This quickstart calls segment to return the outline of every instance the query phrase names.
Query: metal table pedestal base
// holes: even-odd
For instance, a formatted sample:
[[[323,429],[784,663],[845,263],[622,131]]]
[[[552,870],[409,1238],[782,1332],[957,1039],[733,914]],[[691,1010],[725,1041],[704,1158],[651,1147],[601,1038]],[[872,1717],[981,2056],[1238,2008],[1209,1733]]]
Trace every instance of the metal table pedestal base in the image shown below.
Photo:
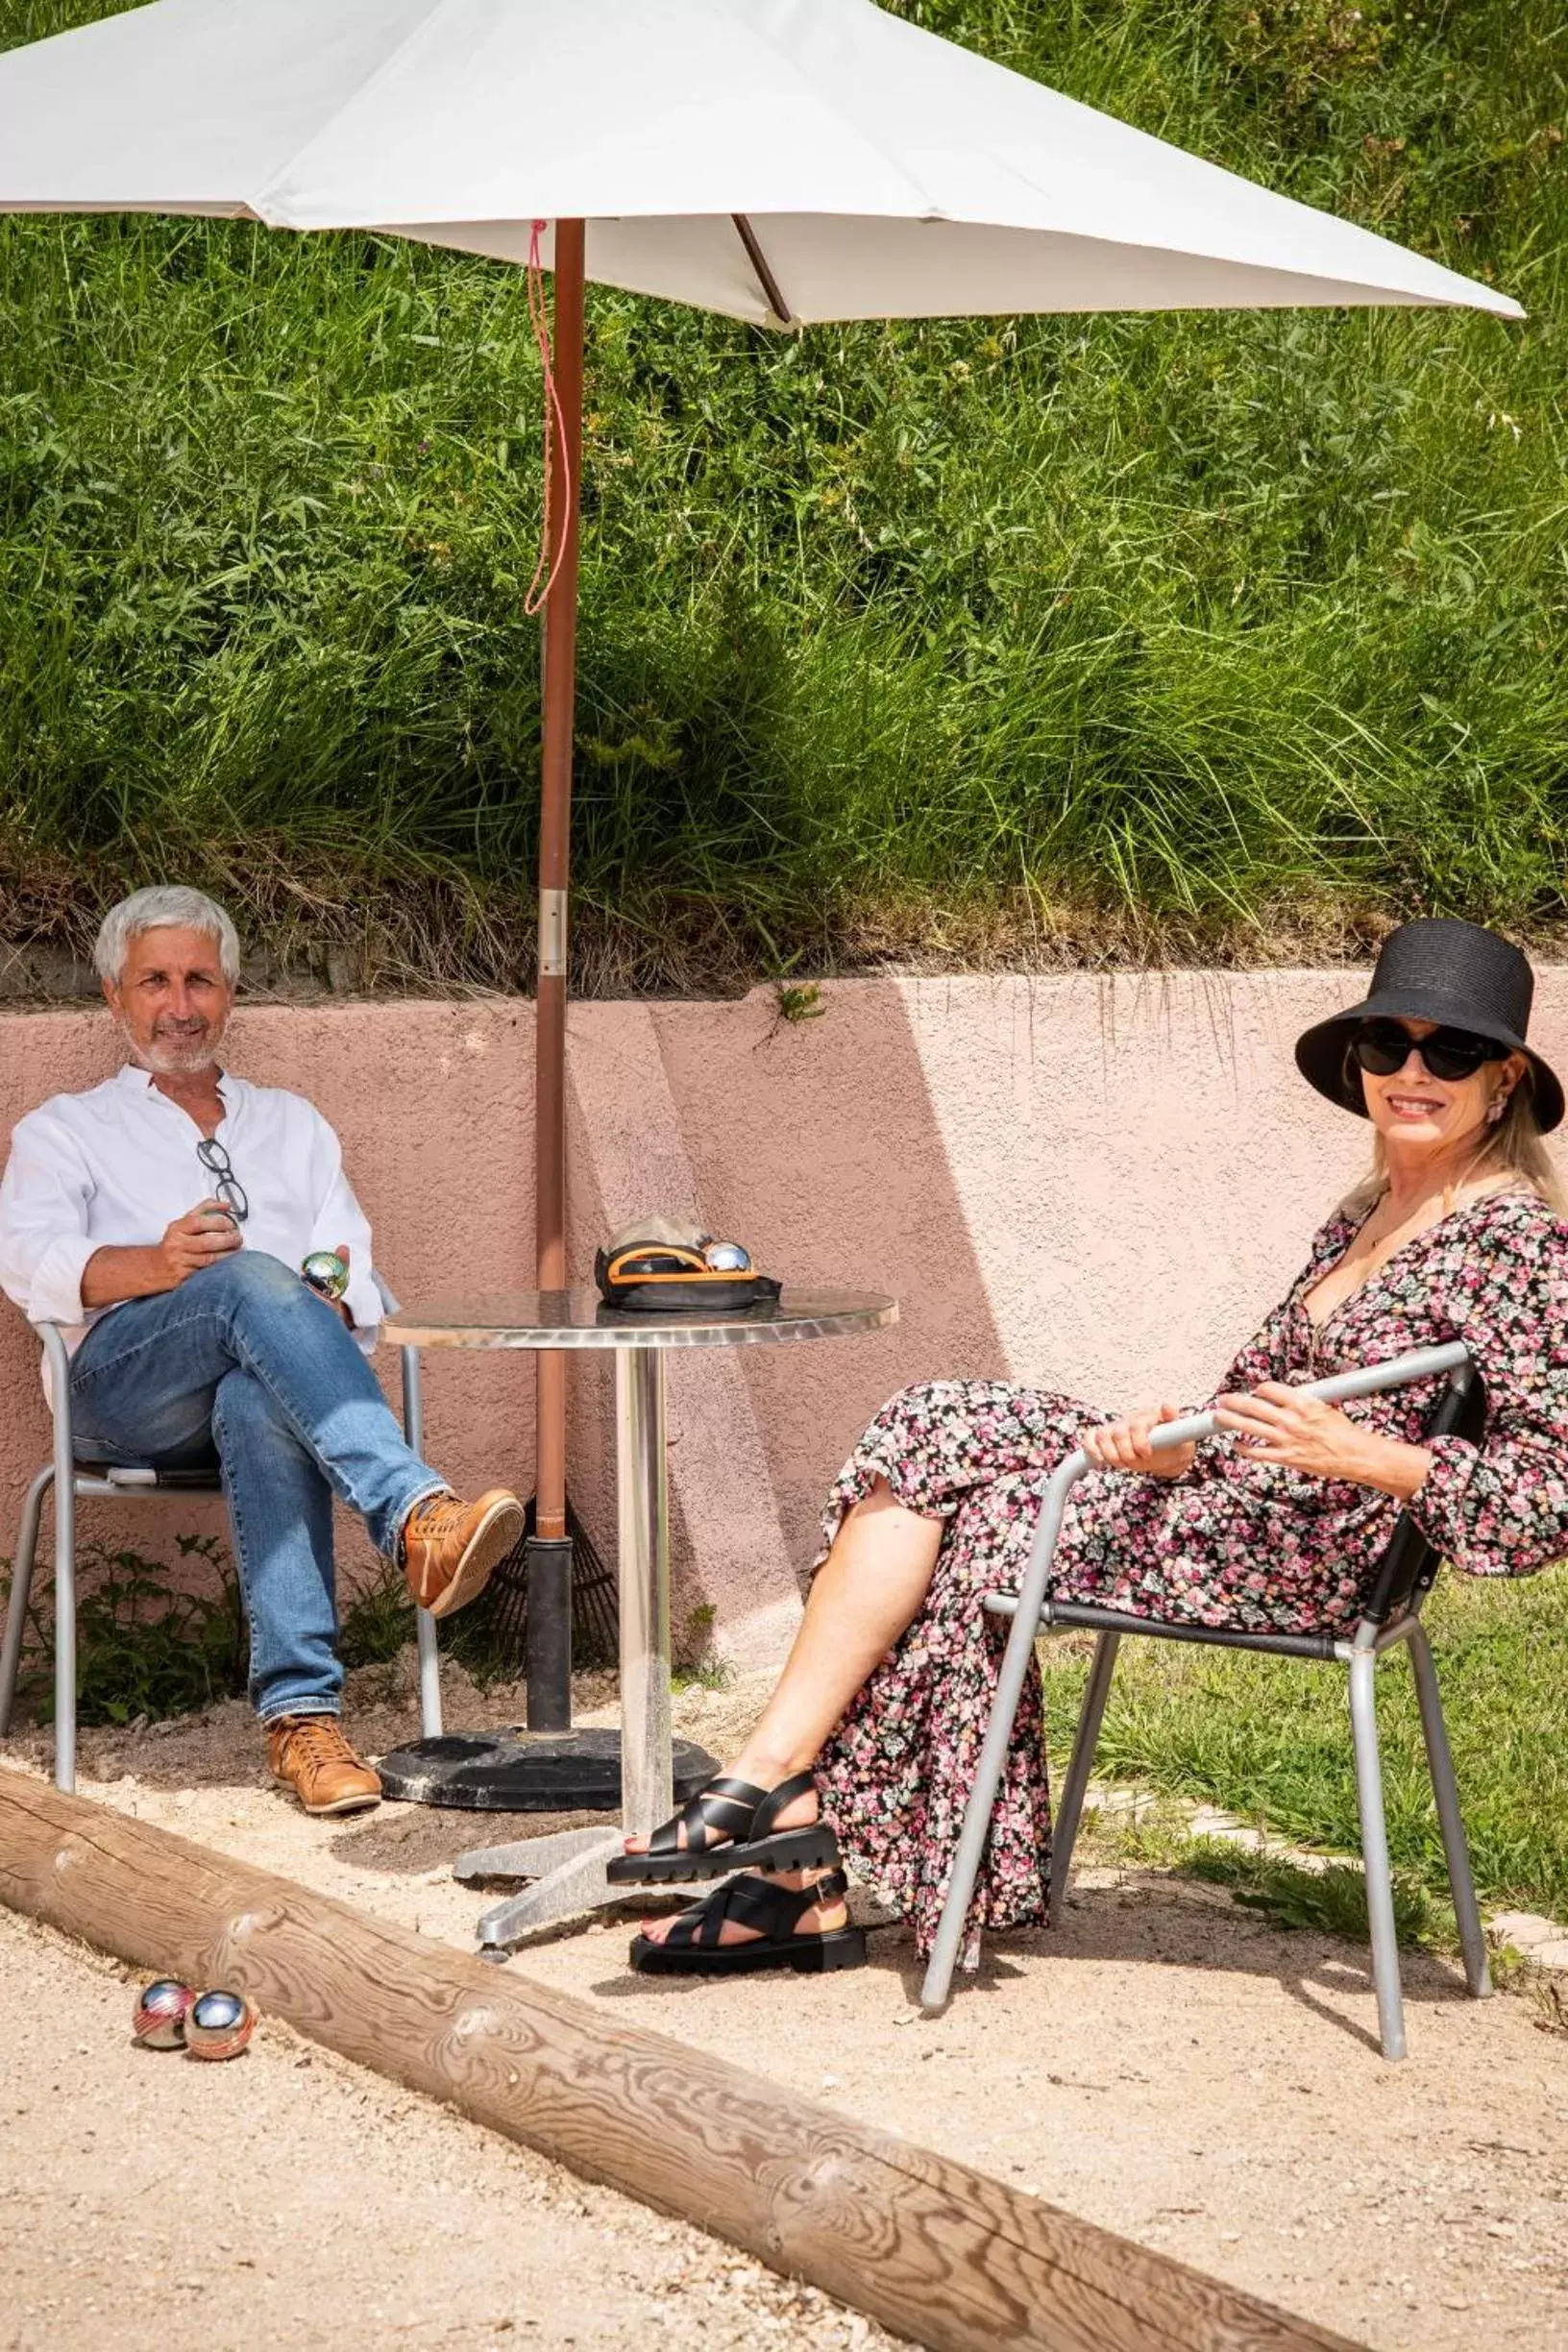
[[[498,1958],[530,1932],[566,1917],[632,1898],[637,1890],[610,1887],[603,1869],[629,1834],[647,1835],[674,1809],[669,1674],[669,1526],[664,1356],[658,1349],[637,1347],[616,1352],[619,1626],[623,1724],[621,1743],[622,1828],[587,1829],[464,1853],[454,1868],[458,1878],[525,1875],[536,1883],[482,1915],[477,1927],[480,1953]]]
[[[595,1827],[464,1853],[453,1870],[459,1880],[528,1874],[536,1883],[482,1914],[478,1923],[478,1957],[500,1962],[531,1933],[568,1918],[606,1906],[635,1902],[649,1894],[674,1893],[698,1897],[704,1887],[666,1882],[656,1889],[609,1884],[604,1865],[624,1850],[624,1832]]]

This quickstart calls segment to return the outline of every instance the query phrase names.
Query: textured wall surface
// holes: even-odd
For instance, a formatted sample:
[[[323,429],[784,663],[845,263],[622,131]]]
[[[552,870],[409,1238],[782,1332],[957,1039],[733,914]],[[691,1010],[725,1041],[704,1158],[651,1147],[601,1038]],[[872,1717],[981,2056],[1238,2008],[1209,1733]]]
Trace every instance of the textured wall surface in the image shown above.
[[[592,1003],[571,1013],[572,1254],[585,1278],[597,1238],[645,1208],[690,1213],[751,1245],[761,1265],[794,1283],[890,1289],[902,1306],[897,1328],[861,1339],[683,1357],[670,1367],[672,1500],[676,1532],[676,1619],[710,1602],[730,1653],[760,1659],[787,1641],[825,1485],[868,1416],[900,1384],[943,1373],[995,1375],[1060,1386],[1111,1406],[1201,1397],[1301,1262],[1310,1231],[1363,1164],[1366,1131],[1306,1089],[1289,1056],[1298,1030],[1360,993],[1344,972],[854,981],[824,987],[822,1018],[777,1026],[771,993],[727,1003]],[[406,1302],[527,1285],[530,1260],[531,1006],[502,1001],[255,1008],[236,1015],[229,1060],[249,1077],[307,1091],[335,1123],[376,1233],[378,1265]],[[527,1358],[444,1354],[427,1359],[428,1451],[456,1483],[531,1482],[533,1383]],[[116,1038],[103,1014],[67,1011],[0,1016],[0,1110],[6,1125],[51,1091],[89,1085],[116,1066]],[[0,1315],[0,1507],[7,1528],[48,1441],[34,1344],[18,1315]],[[580,1512],[606,1551],[614,1540],[612,1390],[606,1363],[574,1366],[573,1489]],[[85,1506],[88,1534],[222,1525],[216,1507],[186,1504],[142,1514]],[[1568,1061],[1568,970],[1543,974],[1532,1040],[1560,1069]],[[368,1564],[363,1540],[343,1529],[351,1574]]]

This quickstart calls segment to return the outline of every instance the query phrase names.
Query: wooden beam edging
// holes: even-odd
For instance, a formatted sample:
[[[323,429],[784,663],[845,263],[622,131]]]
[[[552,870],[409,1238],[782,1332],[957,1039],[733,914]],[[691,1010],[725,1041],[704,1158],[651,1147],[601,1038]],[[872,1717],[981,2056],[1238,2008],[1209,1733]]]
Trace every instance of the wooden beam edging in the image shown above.
[[[306,2037],[457,2110],[568,2168],[694,2223],[936,2352],[1355,2352],[1347,2340],[970,2168],[666,2037],[609,2020],[591,2005],[106,1807],[11,1771],[0,1771],[0,1901],[131,1962],[191,1981],[239,1988]]]

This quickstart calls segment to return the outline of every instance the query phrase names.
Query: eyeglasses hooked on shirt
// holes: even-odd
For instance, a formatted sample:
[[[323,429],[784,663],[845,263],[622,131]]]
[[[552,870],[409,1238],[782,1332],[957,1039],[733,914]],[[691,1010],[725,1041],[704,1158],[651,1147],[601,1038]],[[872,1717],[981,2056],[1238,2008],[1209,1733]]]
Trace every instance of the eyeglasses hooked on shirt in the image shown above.
[[[243,1223],[249,1215],[249,1200],[233,1169],[227,1148],[214,1139],[204,1138],[197,1142],[197,1152],[203,1165],[215,1180],[213,1187],[214,1196],[225,1206],[237,1223]]]

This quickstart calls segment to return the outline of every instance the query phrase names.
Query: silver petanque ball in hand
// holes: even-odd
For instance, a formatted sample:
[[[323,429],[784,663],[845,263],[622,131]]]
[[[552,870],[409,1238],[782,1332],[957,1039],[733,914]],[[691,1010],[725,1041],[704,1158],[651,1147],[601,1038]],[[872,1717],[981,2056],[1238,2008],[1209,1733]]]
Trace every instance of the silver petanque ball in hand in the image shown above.
[[[306,1283],[322,1296],[334,1303],[342,1299],[348,1286],[350,1277],[348,1265],[334,1251],[319,1250],[308,1253],[302,1262],[301,1273]]]
[[[135,2041],[143,2046],[160,2050],[174,2050],[184,2046],[186,2019],[197,1997],[191,1987],[174,1979],[158,1979],[147,1985],[138,1996],[134,2014],[133,2028]]]

